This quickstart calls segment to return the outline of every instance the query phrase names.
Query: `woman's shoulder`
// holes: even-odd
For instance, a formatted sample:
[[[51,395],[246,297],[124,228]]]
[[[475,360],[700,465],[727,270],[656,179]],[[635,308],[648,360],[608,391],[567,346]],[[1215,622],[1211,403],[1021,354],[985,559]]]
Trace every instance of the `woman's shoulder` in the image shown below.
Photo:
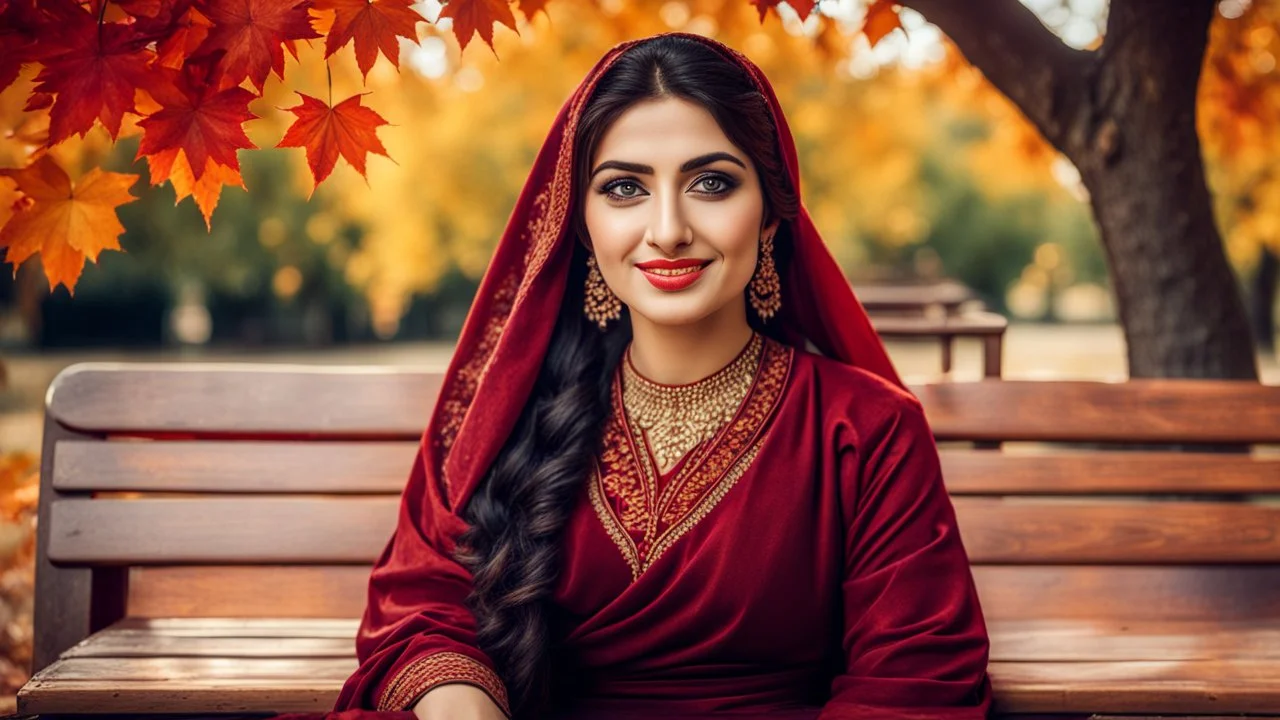
[[[893,382],[865,369],[830,358],[808,349],[796,348],[794,352],[793,373],[798,383],[807,385],[807,393],[830,420],[846,420],[867,429],[889,422],[895,424],[905,418],[923,420],[923,411],[919,400],[907,390]]]

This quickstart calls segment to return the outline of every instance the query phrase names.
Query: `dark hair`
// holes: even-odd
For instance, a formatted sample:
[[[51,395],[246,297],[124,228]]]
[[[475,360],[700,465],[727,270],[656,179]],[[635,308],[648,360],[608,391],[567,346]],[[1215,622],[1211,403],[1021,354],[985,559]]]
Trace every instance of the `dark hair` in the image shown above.
[[[575,241],[567,288],[538,378],[512,432],[465,509],[464,517],[471,526],[459,541],[459,561],[473,573],[473,591],[469,601],[478,623],[478,644],[494,662],[506,686],[514,715],[533,715],[550,698],[552,633],[550,599],[558,578],[562,534],[599,447],[602,429],[611,411],[609,391],[613,374],[632,335],[627,312],[604,333],[583,316],[587,247]],[[767,218],[783,220],[774,244],[785,256],[774,258],[783,273],[788,239],[785,221],[798,215],[798,199],[789,182],[767,102],[745,70],[710,45],[688,37],[662,36],[633,45],[604,74],[583,112],[575,140],[576,200],[585,192],[590,160],[605,130],[627,109],[642,100],[673,96],[689,100],[707,109],[733,143],[749,155],[761,180]],[[575,202],[578,230],[586,238],[579,202]]]

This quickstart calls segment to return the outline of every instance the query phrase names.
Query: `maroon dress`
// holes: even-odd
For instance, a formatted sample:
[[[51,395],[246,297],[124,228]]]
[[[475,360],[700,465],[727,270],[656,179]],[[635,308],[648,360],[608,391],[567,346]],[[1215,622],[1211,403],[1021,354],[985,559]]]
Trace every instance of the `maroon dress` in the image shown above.
[[[982,718],[990,706],[987,634],[933,442],[919,405],[903,387],[851,288],[803,208],[777,236],[790,245],[790,260],[781,279],[782,308],[773,319],[752,387],[735,416],[716,436],[693,449],[663,476],[617,410],[604,430],[604,445],[564,533],[560,580],[549,603],[554,633],[555,714],[584,718],[681,717],[728,713],[775,718]],[[440,683],[464,682],[482,688],[505,710],[510,710],[505,689],[491,659],[476,645],[475,618],[466,605],[472,577],[452,556],[466,525],[462,511],[506,440],[534,385],[558,315],[573,254],[573,148],[578,119],[599,78],[632,43],[624,43],[603,57],[561,111],[540,153],[476,296],[403,493],[397,528],[371,572],[368,604],[355,642],[360,666],[343,687],[335,709],[404,710]],[[772,90],[756,65],[724,45],[696,36],[684,36],[705,43],[745,70],[768,102],[791,185],[800,188],[794,143]]]

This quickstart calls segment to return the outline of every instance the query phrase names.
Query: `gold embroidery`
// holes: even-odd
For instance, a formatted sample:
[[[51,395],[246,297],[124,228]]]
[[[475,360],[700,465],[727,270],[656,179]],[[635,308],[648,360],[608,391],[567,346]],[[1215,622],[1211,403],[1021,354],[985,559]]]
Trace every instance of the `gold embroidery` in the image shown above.
[[[622,372],[623,404],[632,428],[643,434],[660,472],[666,473],[682,457],[696,446],[714,436],[718,430],[734,417],[754,382],[762,346],[760,334],[753,334],[749,342],[733,361],[708,377],[691,384],[672,386],[653,382],[640,375],[632,365],[629,350],[621,364]]]
[[[737,483],[754,460],[764,440],[767,425],[781,399],[789,374],[794,351],[790,347],[765,339],[756,380],[736,416],[712,440],[696,447],[657,497],[657,472],[649,456],[639,451],[621,408],[621,384],[615,380],[613,417],[606,423],[601,452],[588,485],[592,505],[631,569],[634,580],[710,513]]]
[[[452,652],[439,652],[420,658],[401,669],[384,690],[377,704],[378,711],[393,711],[408,710],[408,706],[434,687],[451,682],[461,682],[477,686],[490,695],[509,718],[510,712],[506,690],[500,678],[484,664],[466,655]]]

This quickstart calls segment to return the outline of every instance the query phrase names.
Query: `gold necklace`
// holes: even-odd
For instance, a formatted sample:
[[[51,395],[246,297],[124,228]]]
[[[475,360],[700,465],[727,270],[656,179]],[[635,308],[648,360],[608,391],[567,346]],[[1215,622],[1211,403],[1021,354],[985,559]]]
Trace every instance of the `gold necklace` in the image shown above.
[[[683,385],[666,385],[643,378],[634,368],[629,347],[622,364],[623,404],[632,427],[643,432],[660,472],[665,472],[690,450],[711,437],[733,417],[752,386],[763,346],[762,337],[754,332],[751,340],[735,359],[722,369],[699,381]]]

